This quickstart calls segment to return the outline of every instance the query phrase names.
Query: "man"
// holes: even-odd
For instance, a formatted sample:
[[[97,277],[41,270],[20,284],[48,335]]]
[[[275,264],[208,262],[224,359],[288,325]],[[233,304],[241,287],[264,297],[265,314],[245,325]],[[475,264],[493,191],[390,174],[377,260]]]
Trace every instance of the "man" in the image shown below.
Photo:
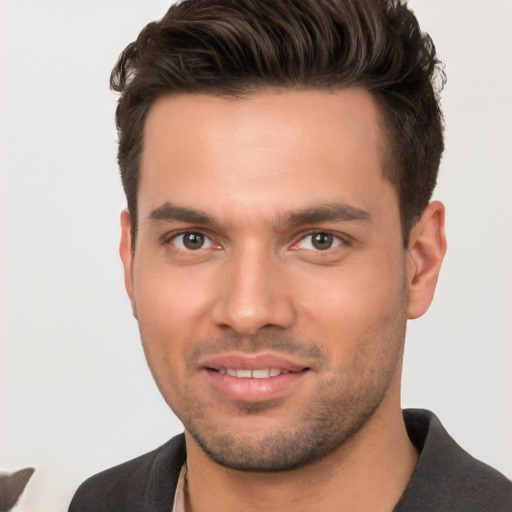
[[[402,2],[378,0],[194,0],[172,6],[161,22],[149,24],[121,56],[112,76],[112,86],[121,93],[117,114],[120,167],[129,210],[122,213],[121,253],[127,290],[139,326],[147,360],[164,398],[186,428],[184,433],[157,450],[91,478],[76,492],[70,511],[362,510],[382,511],[431,510],[510,510],[512,484],[496,471],[470,457],[448,435],[436,417],[428,411],[400,411],[400,379],[407,319],[419,318],[430,306],[446,247],[443,204],[430,201],[443,148],[442,119],[434,83],[442,77],[432,40],[421,32],[413,15]]]

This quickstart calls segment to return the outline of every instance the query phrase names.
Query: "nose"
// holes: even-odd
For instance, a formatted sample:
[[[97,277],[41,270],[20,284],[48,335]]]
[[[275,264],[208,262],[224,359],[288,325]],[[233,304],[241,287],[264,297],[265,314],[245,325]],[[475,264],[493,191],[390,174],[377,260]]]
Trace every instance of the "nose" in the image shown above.
[[[282,266],[272,260],[268,255],[253,253],[232,259],[223,270],[222,282],[219,287],[219,292],[211,310],[212,321],[220,328],[227,330],[231,329],[242,335],[255,335],[261,328],[288,329],[295,323],[296,313],[284,275]]]

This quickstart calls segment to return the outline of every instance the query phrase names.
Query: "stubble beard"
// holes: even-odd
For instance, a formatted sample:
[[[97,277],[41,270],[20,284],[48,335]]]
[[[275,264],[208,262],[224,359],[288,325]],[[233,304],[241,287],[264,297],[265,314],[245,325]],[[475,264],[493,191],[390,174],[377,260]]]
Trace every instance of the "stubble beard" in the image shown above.
[[[247,472],[276,472],[289,471],[305,466],[323,458],[343,445],[365,425],[382,403],[394,378],[398,379],[399,384],[406,327],[407,283],[404,275],[402,296],[399,304],[361,337],[358,350],[348,366],[332,369],[328,355],[320,342],[308,343],[289,336],[272,333],[259,334],[251,338],[235,335],[210,343],[199,343],[196,350],[187,358],[187,367],[194,367],[194,362],[207,351],[238,350],[252,352],[263,350],[276,350],[285,353],[308,356],[317,362],[317,372],[320,378],[315,389],[315,397],[301,416],[278,429],[261,433],[229,431],[226,422],[217,426],[208,413],[215,407],[194,392],[193,385],[185,386],[176,403],[170,397],[176,393],[167,393],[163,384],[154,373],[157,384],[169,405],[182,422],[199,447],[214,463],[227,468]],[[238,403],[239,416],[247,416],[247,421],[265,411],[267,405]]]
[[[316,402],[311,408],[310,414],[305,414],[289,429],[251,436],[240,436],[235,433],[220,433],[212,435],[202,430],[197,423],[190,423],[188,430],[196,442],[212,461],[222,466],[244,472],[277,472],[288,471],[305,466],[323,458],[343,445],[365,424],[375,411],[382,400],[384,392],[369,397],[359,397],[356,401],[360,404],[343,404],[334,399]]]
[[[244,433],[215,427],[208,416],[204,414],[204,404],[200,400],[193,402],[186,415],[185,427],[203,451],[213,462],[228,468],[246,472],[281,472],[300,468],[323,458],[343,445],[357,433],[369,420],[382,402],[394,377],[400,372],[405,334],[405,315],[393,318],[393,327],[387,326],[389,339],[384,342],[385,346],[374,360],[379,361],[376,365],[365,365],[368,358],[366,351],[372,344],[362,343],[362,349],[353,360],[351,367],[332,371],[329,365],[327,356],[319,344],[310,344],[309,349],[319,363],[319,373],[330,377],[321,380],[315,391],[315,396],[301,417],[278,430]],[[303,351],[308,345],[289,338],[271,336],[261,339],[256,345],[297,352],[299,345]],[[247,421],[261,413],[265,414],[265,405],[239,403],[239,414],[247,416]],[[231,347],[241,342],[223,342]]]

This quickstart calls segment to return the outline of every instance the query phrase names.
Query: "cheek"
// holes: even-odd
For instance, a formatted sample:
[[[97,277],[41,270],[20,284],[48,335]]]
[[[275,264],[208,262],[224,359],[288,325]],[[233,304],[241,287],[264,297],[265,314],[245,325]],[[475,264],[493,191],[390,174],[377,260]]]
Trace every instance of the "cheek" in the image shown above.
[[[322,344],[329,343],[338,356],[348,361],[365,346],[371,354],[380,346],[384,346],[402,336],[402,323],[405,327],[405,314],[407,295],[404,286],[404,271],[399,264],[385,262],[381,264],[368,265],[361,269],[348,267],[343,269],[337,268],[311,284],[300,295],[299,309],[301,313],[303,334],[306,335],[307,325],[314,326],[314,334]]]
[[[201,319],[207,313],[211,300],[207,283],[207,276],[203,275],[197,267],[175,269],[163,262],[153,259],[147,263],[142,256],[134,267],[134,297],[139,323],[152,323],[151,328],[161,330],[165,332],[171,330],[178,333],[181,327],[186,328],[194,322],[198,328]]]
[[[148,365],[159,390],[167,403],[173,411],[180,407],[183,385],[186,375],[186,369],[183,363],[187,346],[187,321],[185,316],[189,310],[183,301],[178,300],[173,288],[162,279],[154,280],[141,278],[139,282],[144,284],[136,288],[135,299],[137,317],[143,349]]]
[[[134,267],[134,298],[135,308],[145,354],[152,372],[159,386],[164,385],[170,373],[175,376],[181,376],[185,370],[183,363],[191,340],[206,335],[206,330],[202,328],[207,315],[209,299],[204,290],[199,285],[192,271],[173,272],[163,266],[142,264]],[[172,380],[180,381],[180,378]]]

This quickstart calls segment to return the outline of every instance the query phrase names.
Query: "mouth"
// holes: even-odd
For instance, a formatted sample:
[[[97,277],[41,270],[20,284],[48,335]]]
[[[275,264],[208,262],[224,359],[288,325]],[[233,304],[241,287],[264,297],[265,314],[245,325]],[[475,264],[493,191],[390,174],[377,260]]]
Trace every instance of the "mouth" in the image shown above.
[[[293,372],[289,370],[283,369],[272,368],[252,369],[254,370],[246,369],[221,368],[217,370],[212,369],[210,370],[217,371],[223,375],[228,375],[234,377],[240,378],[257,379],[266,379],[279,376],[280,375],[285,375]],[[305,368],[301,371],[307,370],[309,368]]]
[[[265,355],[261,356],[227,355],[218,357],[202,365],[203,370],[213,388],[225,398],[235,401],[259,403],[274,399],[292,392],[295,387],[303,380],[310,371],[310,367],[293,362],[285,358]]]

